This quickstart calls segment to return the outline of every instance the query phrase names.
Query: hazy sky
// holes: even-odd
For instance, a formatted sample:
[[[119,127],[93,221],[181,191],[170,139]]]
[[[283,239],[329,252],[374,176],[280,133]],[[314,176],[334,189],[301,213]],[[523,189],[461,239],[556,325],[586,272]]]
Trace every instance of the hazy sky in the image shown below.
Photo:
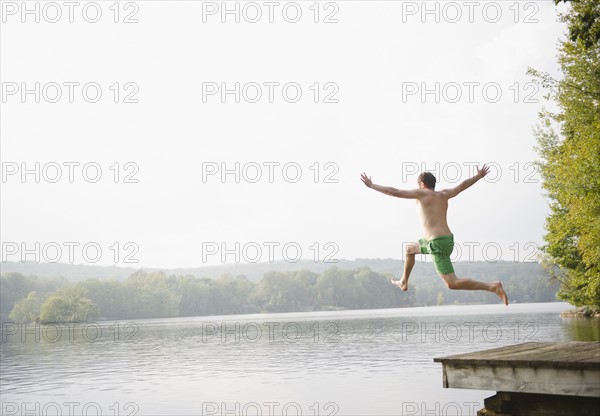
[[[21,2],[2,2],[1,53],[2,260],[20,260],[26,247],[28,260],[171,268],[235,262],[264,261],[283,258],[338,259],[402,257],[402,243],[423,237],[415,201],[392,198],[364,187],[359,174],[365,170],[377,184],[412,189],[421,170],[433,170],[441,188],[452,186],[472,175],[475,163],[492,163],[490,176],[450,202],[449,223],[461,251],[455,260],[486,259],[532,261],[536,246],[542,243],[547,204],[532,163],[537,157],[532,129],[545,100],[526,74],[528,66],[557,75],[556,46],[564,30],[553,2],[433,2],[371,1],[227,2],[225,15],[222,2],[167,1],[107,2],[82,2],[70,9],[62,3],[27,2],[30,13],[23,13]]]

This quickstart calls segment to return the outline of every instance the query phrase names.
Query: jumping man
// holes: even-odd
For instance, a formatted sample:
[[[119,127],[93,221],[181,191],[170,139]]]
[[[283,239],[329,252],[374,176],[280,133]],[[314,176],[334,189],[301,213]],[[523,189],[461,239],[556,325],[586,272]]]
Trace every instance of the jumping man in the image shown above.
[[[419,206],[424,232],[424,238],[420,239],[418,243],[409,243],[406,248],[406,260],[404,266],[404,273],[401,280],[397,281],[392,280],[392,283],[404,291],[408,291],[408,282],[410,274],[415,263],[415,255],[420,253],[431,254],[437,271],[449,289],[454,290],[484,290],[494,293],[508,306],[508,298],[500,281],[488,283],[456,277],[450,258],[454,246],[453,235],[448,226],[447,219],[448,200],[456,196],[484,177],[490,170],[485,164],[481,169],[477,168],[477,174],[453,188],[435,191],[436,178],[431,172],[424,172],[420,174],[417,181],[419,185],[419,189],[403,190],[374,184],[366,174],[362,172],[361,179],[367,187],[391,196],[407,199],[416,199]]]

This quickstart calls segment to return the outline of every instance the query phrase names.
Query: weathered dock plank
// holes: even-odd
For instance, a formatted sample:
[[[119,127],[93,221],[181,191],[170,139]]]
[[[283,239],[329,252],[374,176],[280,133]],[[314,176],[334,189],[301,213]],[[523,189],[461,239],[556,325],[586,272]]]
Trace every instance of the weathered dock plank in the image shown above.
[[[577,342],[555,343],[543,343],[532,342],[527,343],[475,352],[435,358],[433,362],[450,363],[458,363],[476,365],[491,365],[538,366],[564,368],[571,368],[600,369],[600,342]]]
[[[592,415],[600,414],[600,342],[535,343],[532,342],[510,346],[438,358],[433,359],[443,365],[443,387],[484,390],[496,390],[498,394],[486,400],[486,407],[477,414],[486,415],[526,415],[530,414],[565,415]],[[578,403],[577,410],[569,403]]]

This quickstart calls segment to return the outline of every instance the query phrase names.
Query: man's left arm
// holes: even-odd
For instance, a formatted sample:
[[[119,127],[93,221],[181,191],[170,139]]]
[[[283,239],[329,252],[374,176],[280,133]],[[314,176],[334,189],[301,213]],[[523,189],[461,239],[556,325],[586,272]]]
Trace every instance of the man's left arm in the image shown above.
[[[464,181],[454,188],[446,189],[440,192],[445,194],[448,198],[448,199],[452,198],[456,196],[461,192],[467,189],[481,179],[486,176],[489,171],[489,167],[484,164],[482,168],[477,170],[477,174],[470,178]]]

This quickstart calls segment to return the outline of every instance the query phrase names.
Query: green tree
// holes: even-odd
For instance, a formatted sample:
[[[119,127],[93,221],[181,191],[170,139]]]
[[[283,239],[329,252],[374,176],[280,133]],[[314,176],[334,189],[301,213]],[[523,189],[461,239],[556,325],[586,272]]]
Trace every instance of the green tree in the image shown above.
[[[310,295],[310,288],[306,283],[309,278],[304,271],[296,272],[277,272],[273,271],[265,274],[261,280],[256,286],[256,290],[252,298],[261,310],[268,312],[280,312],[303,311],[310,309],[311,302]]]
[[[42,300],[35,291],[33,291],[28,293],[27,297],[22,299],[15,304],[9,316],[10,319],[16,322],[33,322],[39,317]]]
[[[255,286],[243,275],[234,276],[230,274],[224,274],[214,281],[214,286],[220,300],[218,307],[221,309],[219,313],[230,314],[238,314],[254,312],[257,310],[250,305],[250,296]]]
[[[8,316],[16,303],[27,295],[33,289],[33,284],[30,278],[18,273],[5,273],[0,276],[0,314],[3,316]]]
[[[40,307],[40,318],[41,322],[82,322],[86,321],[97,312],[96,306],[87,296],[87,290],[80,286],[73,286],[62,290],[50,296]]]
[[[354,279],[353,285],[354,289],[354,307],[358,309],[381,308],[389,308],[397,306],[396,300],[395,291],[388,278],[378,273],[372,271],[366,267],[355,270],[353,277]]]
[[[89,279],[78,284],[87,290],[87,296],[97,307],[97,314],[104,319],[121,319],[127,317],[127,306],[128,301],[124,285],[120,282],[112,280],[108,281],[101,281],[97,279]]]
[[[178,289],[181,295],[181,298],[179,306],[179,316],[199,316],[208,315],[212,312],[209,309],[209,303],[211,284],[210,279],[197,279],[192,276],[185,276],[180,278],[178,284]]]
[[[127,318],[153,318],[174,317],[178,315],[180,298],[177,288],[177,282],[170,278],[163,272],[156,272],[148,273],[140,271],[131,275],[124,284],[125,288],[127,303]]]
[[[558,59],[564,77],[558,82],[546,74],[530,69],[529,73],[551,92],[546,96],[559,106],[556,114],[544,109],[540,115],[541,121],[535,131],[538,144],[538,151],[542,159],[539,165],[544,188],[548,193],[551,211],[546,221],[545,251],[556,275],[563,284],[558,296],[577,306],[585,305],[600,306],[600,76],[600,3],[596,0],[578,0],[569,2],[566,12],[561,15],[561,20],[567,24],[567,37],[560,42]]]
[[[324,271],[319,277],[315,286],[317,299],[322,308],[327,309],[350,308],[354,305],[355,292],[353,275],[353,271],[343,270],[335,266]]]

